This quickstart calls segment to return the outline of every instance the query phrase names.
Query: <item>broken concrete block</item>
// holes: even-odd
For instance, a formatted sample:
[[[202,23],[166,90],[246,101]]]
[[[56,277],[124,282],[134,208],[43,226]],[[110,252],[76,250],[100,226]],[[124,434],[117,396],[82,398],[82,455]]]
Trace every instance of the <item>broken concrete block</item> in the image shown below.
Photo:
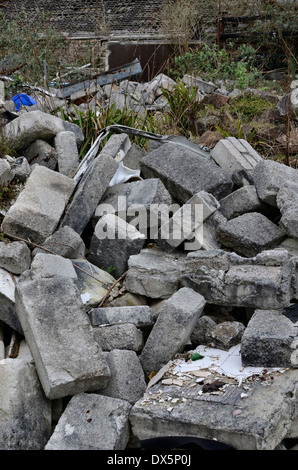
[[[200,77],[188,75],[187,74],[183,76],[183,82],[187,85],[198,88],[199,91],[205,94],[213,93],[216,89],[217,87],[214,83],[210,82],[207,82],[201,79]]]
[[[19,320],[15,310],[15,286],[18,280],[18,277],[12,276],[9,272],[4,269],[0,268],[0,300],[1,304],[0,315],[0,320],[2,321],[21,334],[23,333],[22,327]]]
[[[41,139],[37,139],[24,151],[24,155],[30,165],[37,164],[41,166],[45,166],[51,170],[55,170],[57,166],[57,155],[55,149],[47,142]]]
[[[93,308],[89,311],[89,315],[92,326],[109,325],[115,324],[132,323],[138,328],[143,329],[149,327],[153,325],[153,319],[151,309],[150,307],[146,305],[140,306],[131,306],[115,307]]]
[[[181,288],[167,300],[162,301],[159,307],[157,319],[147,339],[140,356],[140,360],[143,368],[147,376],[153,371],[157,372],[185,345],[193,329],[198,318],[201,314],[206,303],[204,298],[191,289],[187,288]]]
[[[145,296],[151,298],[157,299],[162,298],[164,299],[169,297],[178,290],[179,286],[180,272],[180,267],[179,263],[175,257],[168,254],[162,249],[144,249],[137,255],[131,256],[128,261],[128,272],[126,276],[124,284],[128,292]]]
[[[0,187],[5,186],[6,186],[10,183],[14,176],[14,172],[12,170],[10,165],[8,161],[2,158],[0,160]]]
[[[133,404],[141,398],[146,389],[146,384],[143,370],[138,356],[135,351],[127,350],[114,349],[107,353],[106,354],[106,359],[111,372],[111,378],[106,388],[100,391],[100,394],[128,401],[129,403]]]
[[[96,158],[90,165],[82,177],[78,185],[74,194],[73,199],[62,220],[60,227],[69,226],[75,230],[80,235],[81,235],[92,216],[104,193],[108,187],[111,180],[118,168],[118,164],[116,160],[107,155],[103,155]]]
[[[113,214],[105,214],[97,223],[94,230],[90,245],[90,251],[87,259],[92,263],[98,266],[114,266],[114,277],[118,278],[128,269],[128,260],[130,256],[138,254],[144,246],[146,240],[145,235],[139,232],[133,225],[129,224],[119,217]]]
[[[32,262],[31,267],[31,275],[33,279],[46,278],[58,277],[62,276],[73,280],[73,282],[77,282],[77,275],[72,263],[71,260],[64,258],[60,256],[46,253],[37,253]]]
[[[224,245],[232,249],[237,253],[248,257],[252,257],[263,250],[267,250],[276,246],[282,242],[286,237],[285,232],[272,222],[264,215],[256,212],[250,212],[234,218],[220,224],[217,230],[217,235],[220,242]]]
[[[38,244],[41,243],[56,230],[60,219],[68,201],[75,187],[75,182],[67,177],[42,166],[36,166],[30,175],[23,189],[15,202],[10,208],[3,219],[2,226],[2,230],[11,236],[15,235],[25,239],[29,238],[33,242]]]
[[[158,244],[166,249],[170,247],[173,249],[177,247],[187,240],[194,240],[183,245],[186,250],[191,249],[195,250],[200,248],[203,242],[203,224],[220,206],[216,198],[212,195],[202,190],[196,194],[191,198],[182,206],[165,222],[161,226],[158,233],[154,238]]]
[[[217,237],[217,229],[220,224],[227,220],[219,210],[217,210],[204,222],[203,226],[202,239],[202,244],[201,249],[206,250],[216,250],[221,248],[221,244]]]
[[[198,155],[188,149],[172,143],[166,143],[141,159],[140,164],[142,172],[145,178],[152,178],[156,177],[160,178],[164,185],[175,200],[182,204],[186,203],[190,198],[200,191],[203,190],[213,195],[219,200],[226,196],[232,191],[233,183],[230,175],[207,158]]]
[[[72,260],[77,276],[77,287],[80,293],[81,298],[86,310],[88,310],[93,307],[97,306],[106,295],[111,287],[115,284],[114,291],[118,288],[120,284],[116,284],[116,279],[106,271],[94,265],[85,259],[81,258]]]
[[[100,346],[103,351],[110,351],[114,349],[120,349],[136,351],[140,351],[144,345],[143,332],[139,329],[132,323],[123,323],[121,324],[106,325],[93,327],[94,337]]]
[[[65,226],[57,230],[44,241],[40,246],[46,249],[44,250],[41,248],[35,248],[32,253],[33,257],[38,253],[46,253],[50,251],[65,258],[75,259],[84,257],[86,248],[84,242],[77,232],[75,232],[71,227]]]
[[[11,359],[7,358],[0,361],[0,445],[0,450],[43,450],[51,434],[51,402],[45,396],[42,388],[31,356],[31,360],[27,360],[20,358]]]
[[[193,330],[191,333],[190,338],[191,343],[195,346],[201,345],[208,344],[208,339],[211,332],[213,330],[216,325],[216,323],[212,318],[207,315],[201,315],[197,320]]]
[[[207,303],[219,305],[249,307],[261,309],[278,309],[288,307],[296,292],[294,282],[296,269],[291,260],[285,259],[278,260],[273,254],[274,250],[262,253],[268,253],[268,261],[261,258],[237,258],[233,253],[228,257],[224,251],[214,250],[209,252],[205,251],[189,253],[184,263],[184,271],[181,275],[181,284],[191,288],[203,295]]]
[[[223,443],[239,450],[273,450],[285,437],[292,424],[296,406],[297,370],[290,370],[282,373],[269,370],[266,375],[263,368],[243,370],[239,348],[235,347],[223,352],[213,348],[202,347],[195,350],[204,357],[200,360],[185,363],[185,358],[173,360],[168,372],[164,374],[161,380],[150,388],[139,401],[134,404],[130,413],[131,432],[140,440],[169,436],[194,436],[204,439],[214,439],[219,443]],[[221,361],[215,360],[222,353]],[[233,349],[239,353],[233,355]]]
[[[289,183],[298,185],[298,170],[272,160],[263,160],[255,168],[253,174],[253,180],[259,197],[263,202],[276,207],[276,198],[279,191],[283,186]]]
[[[211,156],[217,164],[234,178],[235,182],[238,186],[249,184],[253,184],[252,174],[253,170],[258,163],[262,161],[262,158],[245,139],[237,139],[234,137],[228,137],[228,138],[220,140],[211,151]]]
[[[31,168],[26,158],[22,156],[17,158],[16,157],[14,164],[14,173],[16,180],[22,183],[26,181],[30,174],[32,169]]]
[[[35,141],[40,139],[49,142],[60,132],[67,130],[71,130],[75,133],[78,146],[84,141],[83,133],[79,126],[73,123],[65,121],[62,119],[53,115],[37,110],[33,111],[29,111],[20,115],[20,116],[7,124],[4,129],[6,137],[13,141],[15,149],[20,151],[27,148]]]
[[[293,182],[285,183],[279,190],[276,197],[276,204],[282,215],[279,222],[280,227],[286,232],[289,237],[298,238],[298,227],[297,218],[298,214],[297,209],[297,200],[298,180],[294,184]]]
[[[294,88],[291,92],[284,95],[282,99],[278,102],[277,107],[277,108],[282,116],[284,116],[288,114],[289,113],[293,112],[297,114],[298,110],[298,89]]]
[[[220,200],[220,212],[228,219],[236,217],[248,212],[256,212],[262,210],[262,203],[258,196],[256,189],[253,185],[245,185],[224,198]]]
[[[80,163],[78,149],[77,145],[76,138],[73,132],[69,131],[62,131],[57,134],[54,139],[54,145],[56,150],[58,165],[58,171],[62,174],[71,178],[75,172]]]
[[[293,323],[286,315],[287,309],[283,310],[257,310],[254,313],[247,326],[242,337],[241,344],[241,354],[243,366],[279,367],[298,368],[298,333],[297,324]]]
[[[23,275],[23,279],[17,284],[15,305],[17,314],[21,322],[26,340],[30,348],[42,386],[47,397],[53,399],[86,391],[98,390],[106,386],[110,376],[110,372],[98,344],[93,337],[90,323],[86,317],[85,310],[78,291],[72,279],[61,277],[31,279],[29,275]]]
[[[129,423],[128,419],[131,406],[127,401],[115,398],[108,397],[92,393],[81,393],[72,397],[60,419],[50,439],[46,445],[44,450],[125,450],[129,438]]]
[[[149,178],[149,179],[118,184],[108,188],[95,211],[94,220],[95,222],[106,213],[114,213],[125,220],[129,223],[133,221],[133,225],[142,233],[144,233],[148,238],[150,237],[149,230],[150,227],[150,233],[154,235],[161,222],[164,213],[167,209],[167,215],[172,205],[172,199],[169,193],[164,186],[160,179],[156,178]]]
[[[25,242],[21,241],[16,241],[10,243],[0,242],[0,267],[14,274],[18,275],[30,268],[31,260],[31,252],[29,248]]]

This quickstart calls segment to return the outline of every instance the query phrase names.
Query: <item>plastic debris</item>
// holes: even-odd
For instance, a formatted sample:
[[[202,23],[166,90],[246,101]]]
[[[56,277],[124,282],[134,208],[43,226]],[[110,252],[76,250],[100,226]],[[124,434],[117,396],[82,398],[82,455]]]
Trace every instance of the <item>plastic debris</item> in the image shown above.
[[[21,93],[16,95],[12,98],[12,101],[14,101],[17,113],[22,107],[22,105],[29,106],[35,105],[37,104],[35,100],[29,96],[25,94]]]
[[[195,353],[191,355],[190,359],[193,361],[199,360],[204,358],[204,356],[202,356],[202,355],[198,353]]]

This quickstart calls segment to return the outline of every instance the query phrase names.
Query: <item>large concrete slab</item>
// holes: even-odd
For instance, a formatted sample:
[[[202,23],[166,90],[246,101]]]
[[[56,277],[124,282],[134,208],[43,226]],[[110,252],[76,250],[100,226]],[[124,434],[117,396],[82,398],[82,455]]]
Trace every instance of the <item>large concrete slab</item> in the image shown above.
[[[266,371],[262,368],[243,368],[241,361],[240,348],[236,346],[228,352],[206,347],[199,347],[189,353],[197,352],[204,357],[200,360],[186,362],[184,357],[175,359],[165,366],[163,373],[149,381],[146,393],[133,407],[130,414],[131,431],[141,440],[167,436],[189,436],[216,440],[239,450],[274,450],[285,437],[291,428],[295,410],[298,379],[296,370],[288,370],[270,369]]]
[[[37,244],[41,243],[55,231],[68,201],[72,194],[75,187],[75,182],[69,178],[59,173],[42,166],[36,166],[30,175],[23,189],[15,202],[8,211],[3,220],[2,225],[2,230],[11,235],[15,235],[22,238],[27,239]]]
[[[110,376],[110,372],[101,350],[92,333],[79,292],[71,278],[61,277],[42,278],[31,280],[29,274],[19,282],[16,291],[16,311],[21,322],[24,334],[33,356],[40,380],[46,395],[50,399],[59,398],[88,390],[89,391],[101,389],[106,386]]]

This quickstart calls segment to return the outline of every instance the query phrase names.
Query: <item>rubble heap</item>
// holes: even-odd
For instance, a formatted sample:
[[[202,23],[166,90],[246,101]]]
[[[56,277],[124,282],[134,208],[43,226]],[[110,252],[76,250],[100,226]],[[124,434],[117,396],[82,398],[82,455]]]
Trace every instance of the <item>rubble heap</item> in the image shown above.
[[[29,111],[4,125],[4,133],[16,142],[19,158],[2,158],[0,170],[2,185],[18,178],[21,192],[2,211],[2,228],[5,238],[0,243],[0,378],[0,448],[20,450],[40,449],[53,450],[120,450],[140,447],[142,440],[167,436],[187,436],[215,440],[240,450],[271,450],[284,447],[285,440],[298,440],[297,392],[298,343],[297,314],[298,286],[298,223],[297,204],[298,170],[270,160],[263,160],[247,141],[230,137],[219,141],[205,157],[182,145],[149,143],[148,152],[132,143],[127,134],[113,134],[78,182],[73,178],[83,137],[79,127],[39,110]],[[182,214],[195,205],[202,209],[201,217],[177,238],[173,234]],[[121,164],[138,174],[112,184]],[[160,209],[171,206],[175,208],[167,220]],[[136,224],[137,214],[142,212],[149,224]]]

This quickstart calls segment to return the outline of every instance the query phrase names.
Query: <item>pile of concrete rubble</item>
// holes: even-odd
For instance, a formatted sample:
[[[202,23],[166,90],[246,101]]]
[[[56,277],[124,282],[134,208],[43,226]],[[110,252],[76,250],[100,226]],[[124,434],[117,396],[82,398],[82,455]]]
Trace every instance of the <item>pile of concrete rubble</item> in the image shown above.
[[[19,194],[1,211],[3,239],[0,243],[0,448],[6,450],[119,450],[140,448],[144,440],[167,436],[186,436],[218,441],[239,450],[267,450],[296,448],[298,436],[297,392],[298,374],[298,276],[298,170],[261,157],[245,139],[221,139],[211,151],[202,154],[178,143],[149,142],[147,151],[133,143],[126,133],[112,134],[78,181],[73,177],[79,165],[79,149],[83,142],[82,130],[76,125],[39,110],[28,110],[3,126],[5,136],[14,142],[19,158],[5,157],[0,160],[0,186],[18,180]],[[197,205],[202,209],[200,218],[195,218],[178,238],[171,236],[184,211]],[[143,211],[148,225],[136,223],[137,215]],[[163,208],[174,207],[168,219],[163,219]],[[166,227],[170,236],[161,236]]]

